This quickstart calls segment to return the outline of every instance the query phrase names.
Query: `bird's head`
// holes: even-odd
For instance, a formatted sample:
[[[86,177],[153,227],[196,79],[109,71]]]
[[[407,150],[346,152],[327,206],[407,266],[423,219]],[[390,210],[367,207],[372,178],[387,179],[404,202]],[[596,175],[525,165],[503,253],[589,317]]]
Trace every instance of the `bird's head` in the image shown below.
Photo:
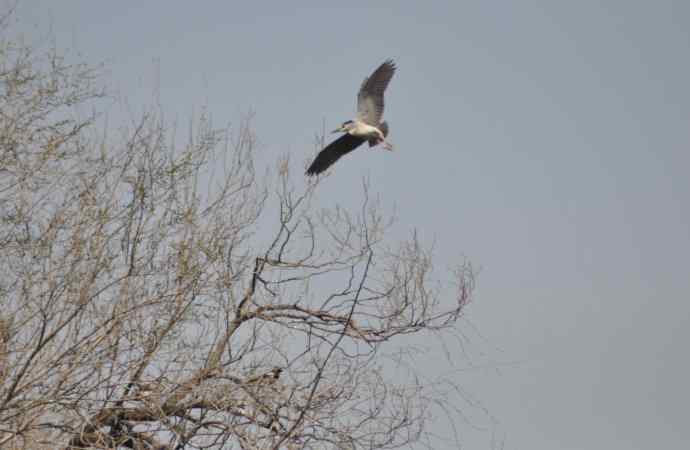
[[[355,126],[354,122],[352,120],[348,120],[348,121],[342,123],[339,127],[332,131],[332,133],[343,132],[347,132]]]

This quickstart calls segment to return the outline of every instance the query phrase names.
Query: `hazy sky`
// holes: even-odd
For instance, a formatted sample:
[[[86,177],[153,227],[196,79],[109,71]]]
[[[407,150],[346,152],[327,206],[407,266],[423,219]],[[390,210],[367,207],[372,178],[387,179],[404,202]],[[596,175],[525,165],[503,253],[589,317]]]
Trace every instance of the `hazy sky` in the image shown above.
[[[457,372],[458,381],[497,419],[492,431],[508,450],[685,448],[690,440],[690,365],[688,347],[690,340],[690,13],[689,1],[390,1],[163,1],[23,0],[20,8],[21,28],[36,37],[52,30],[58,45],[92,62],[106,62],[109,84],[128,98],[134,110],[148,104],[157,76],[165,114],[184,121],[206,103],[218,124],[237,121],[245,111],[253,110],[262,154],[272,158],[289,151],[299,162],[312,156],[312,139],[323,123],[333,127],[354,114],[355,94],[361,80],[386,58],[394,57],[400,67],[387,92],[387,112],[395,153],[360,150],[340,161],[320,190],[321,203],[358,204],[362,176],[368,176],[385,206],[397,205],[401,235],[416,226],[427,242],[436,239],[440,266],[464,254],[481,268],[475,300],[467,309],[470,357],[459,364],[479,366]],[[466,449],[490,449],[491,431],[458,424]]]

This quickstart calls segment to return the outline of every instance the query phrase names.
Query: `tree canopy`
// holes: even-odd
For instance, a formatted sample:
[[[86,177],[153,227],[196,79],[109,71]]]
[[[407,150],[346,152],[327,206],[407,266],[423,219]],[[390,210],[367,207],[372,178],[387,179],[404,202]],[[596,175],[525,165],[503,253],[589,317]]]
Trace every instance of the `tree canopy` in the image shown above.
[[[177,143],[175,130],[155,108],[116,127],[103,120],[104,103],[111,101],[94,68],[62,58],[58,51],[27,45],[14,37],[5,19],[0,32],[0,384],[0,446],[4,448],[261,449],[386,449],[424,443],[427,421],[435,407],[453,415],[443,390],[416,377],[412,344],[430,333],[454,333],[473,289],[473,272],[463,260],[447,275],[433,271],[433,253],[412,233],[408,240],[392,243],[387,234],[391,222],[364,182],[361,209],[352,212],[336,205],[322,209],[316,200],[321,180],[306,180],[286,157],[265,173],[255,165],[256,140],[249,120],[219,130],[205,113],[196,118],[184,144]]]

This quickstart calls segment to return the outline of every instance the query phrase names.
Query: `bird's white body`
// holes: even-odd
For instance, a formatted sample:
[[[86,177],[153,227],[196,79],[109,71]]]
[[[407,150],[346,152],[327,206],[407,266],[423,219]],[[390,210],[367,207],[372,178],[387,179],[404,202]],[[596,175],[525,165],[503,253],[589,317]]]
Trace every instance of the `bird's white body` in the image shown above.
[[[350,127],[347,131],[349,134],[369,140],[371,139],[384,140],[384,136],[380,129],[376,127],[367,124],[359,120],[354,120],[351,129]]]
[[[370,146],[376,145],[382,143],[385,149],[392,150],[393,146],[385,140],[386,134],[380,128],[368,124],[361,120],[355,119],[344,124],[338,131],[342,131],[354,136],[370,142]]]

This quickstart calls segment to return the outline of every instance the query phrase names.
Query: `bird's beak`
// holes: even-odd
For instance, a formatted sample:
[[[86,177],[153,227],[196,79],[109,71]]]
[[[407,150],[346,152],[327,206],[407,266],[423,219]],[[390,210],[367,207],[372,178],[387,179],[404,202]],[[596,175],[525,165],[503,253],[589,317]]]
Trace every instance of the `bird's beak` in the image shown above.
[[[342,128],[343,127],[340,127],[336,129],[332,131],[331,130],[331,134],[336,133],[343,131]]]

